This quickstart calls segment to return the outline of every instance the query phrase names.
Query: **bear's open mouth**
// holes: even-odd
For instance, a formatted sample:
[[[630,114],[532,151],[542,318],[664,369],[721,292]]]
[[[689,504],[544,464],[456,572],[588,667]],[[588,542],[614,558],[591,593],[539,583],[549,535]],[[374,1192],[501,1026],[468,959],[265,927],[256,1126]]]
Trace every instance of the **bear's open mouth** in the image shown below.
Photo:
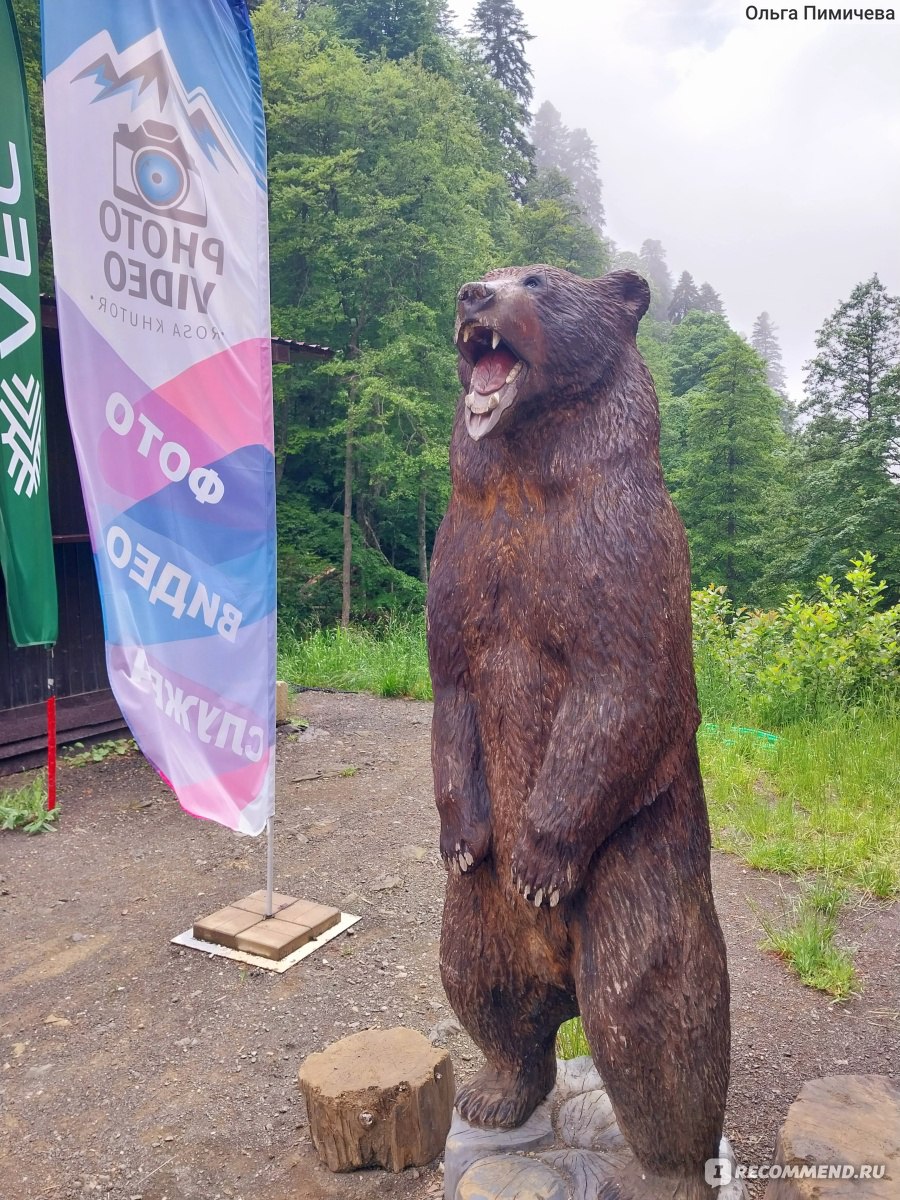
[[[465,416],[467,432],[476,441],[491,431],[514,401],[527,371],[527,365],[502,338],[497,330],[468,320],[458,329],[456,343],[459,351],[472,365],[470,388],[465,398]]]

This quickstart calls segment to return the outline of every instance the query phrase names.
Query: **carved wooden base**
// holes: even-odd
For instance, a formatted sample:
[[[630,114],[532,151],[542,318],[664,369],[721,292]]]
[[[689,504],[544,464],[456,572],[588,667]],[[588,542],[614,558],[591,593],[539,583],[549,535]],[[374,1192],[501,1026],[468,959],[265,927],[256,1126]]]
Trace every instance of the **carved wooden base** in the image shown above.
[[[445,1200],[498,1200],[515,1195],[535,1200],[632,1200],[694,1200],[705,1193],[719,1200],[746,1200],[746,1189],[739,1180],[711,1191],[700,1184],[696,1188],[647,1174],[638,1164],[618,1128],[606,1091],[590,1057],[558,1062],[556,1087],[525,1124],[515,1130],[485,1130],[471,1126],[455,1112],[445,1148]],[[727,1140],[722,1138],[720,1157],[735,1162]]]

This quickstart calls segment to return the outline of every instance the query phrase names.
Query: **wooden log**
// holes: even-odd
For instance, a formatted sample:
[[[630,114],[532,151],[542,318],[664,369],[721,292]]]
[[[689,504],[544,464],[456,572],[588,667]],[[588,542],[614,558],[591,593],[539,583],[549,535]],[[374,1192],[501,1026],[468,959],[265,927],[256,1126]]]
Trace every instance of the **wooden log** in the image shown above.
[[[443,1150],[451,1119],[455,1090],[450,1054],[433,1046],[423,1035],[411,1029],[396,1028],[388,1030],[367,1030],[342,1039],[324,1051],[310,1055],[300,1068],[299,1081],[306,1101],[312,1140],[322,1162],[335,1173],[376,1165],[398,1172],[409,1166],[423,1166],[435,1159]]]

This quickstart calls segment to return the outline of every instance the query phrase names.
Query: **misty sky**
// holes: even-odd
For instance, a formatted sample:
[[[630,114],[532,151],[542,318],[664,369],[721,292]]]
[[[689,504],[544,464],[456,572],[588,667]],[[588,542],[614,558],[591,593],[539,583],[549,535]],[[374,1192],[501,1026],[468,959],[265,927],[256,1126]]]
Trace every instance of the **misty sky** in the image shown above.
[[[673,276],[687,268],[698,283],[708,280],[721,295],[732,325],[746,335],[760,311],[767,309],[778,327],[791,396],[800,399],[804,363],[814,352],[814,332],[857,283],[876,271],[893,295],[900,289],[900,21],[802,21],[781,21],[748,21],[738,0],[516,0],[534,37],[527,50],[534,73],[535,107],[549,99],[569,127],[585,127],[598,147],[608,232],[620,248],[637,251],[646,237],[662,240]],[[461,28],[475,4],[451,0]]]

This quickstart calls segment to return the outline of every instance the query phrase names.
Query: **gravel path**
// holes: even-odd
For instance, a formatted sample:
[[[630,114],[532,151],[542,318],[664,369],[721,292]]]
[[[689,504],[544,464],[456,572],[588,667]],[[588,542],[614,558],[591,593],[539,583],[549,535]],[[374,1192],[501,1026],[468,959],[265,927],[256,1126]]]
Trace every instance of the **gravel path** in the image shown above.
[[[376,1170],[334,1177],[317,1164],[295,1075],[304,1056],[359,1028],[404,1024],[431,1034],[451,1049],[458,1079],[476,1069],[480,1055],[453,1020],[438,979],[437,950],[443,886],[429,768],[430,704],[323,693],[293,696],[293,712],[311,722],[307,732],[279,734],[276,887],[281,891],[338,905],[364,917],[355,929],[280,977],[175,947],[169,939],[209,912],[264,885],[265,843],[183,815],[167,789],[137,754],[61,771],[63,819],[60,831],[37,837],[0,834],[0,1196],[5,1200],[60,1200],[90,1196],[150,1200],[348,1200],[371,1196],[420,1200],[441,1194],[438,1166],[392,1176]],[[713,875],[732,976],[734,1057],[727,1131],[742,1161],[769,1162],[780,1122],[804,1079],[828,1074],[896,1072],[900,1055],[900,906],[863,901],[843,913],[842,933],[855,947],[863,994],[840,1006],[794,981],[780,963],[756,948],[762,934],[753,909],[774,912],[792,886],[716,854]]]

